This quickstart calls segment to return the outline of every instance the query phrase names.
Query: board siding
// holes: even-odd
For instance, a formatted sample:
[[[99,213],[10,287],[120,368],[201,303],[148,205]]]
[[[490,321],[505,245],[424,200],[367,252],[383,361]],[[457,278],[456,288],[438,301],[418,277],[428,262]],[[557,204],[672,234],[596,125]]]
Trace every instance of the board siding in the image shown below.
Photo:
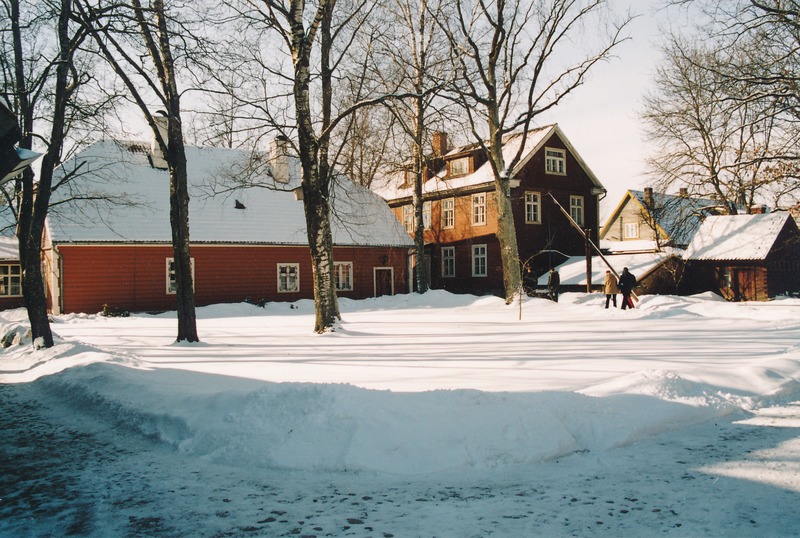
[[[112,246],[88,245],[60,245],[62,271],[61,284],[63,313],[81,312],[92,313],[102,311],[106,304],[108,308],[130,311],[159,311],[175,309],[175,295],[166,292],[166,259],[173,256],[172,248],[167,246],[116,245]],[[313,298],[311,259],[307,246],[226,246],[192,245],[191,251],[194,267],[196,306],[218,303],[288,301]],[[343,297],[360,298],[373,297],[373,267],[390,266],[394,268],[396,293],[407,293],[407,249],[403,247],[338,247],[334,249],[335,261],[353,261],[353,291],[340,292]],[[277,267],[284,263],[297,263],[300,267],[300,291],[293,293],[278,293],[277,288]]]

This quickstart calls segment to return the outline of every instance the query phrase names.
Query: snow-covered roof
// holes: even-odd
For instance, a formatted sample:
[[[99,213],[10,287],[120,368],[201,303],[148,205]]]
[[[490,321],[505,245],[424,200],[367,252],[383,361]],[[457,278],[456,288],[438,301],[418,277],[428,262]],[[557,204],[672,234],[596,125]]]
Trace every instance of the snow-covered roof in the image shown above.
[[[75,203],[56,206],[49,216],[48,228],[52,242],[171,242],[169,211],[170,180],[168,171],[151,167],[149,159],[149,145],[138,142],[103,141],[94,144],[60,167],[59,176],[78,168],[79,174],[69,187],[75,192],[118,196],[131,204],[99,207]],[[245,173],[252,153],[242,150],[215,148],[186,147],[190,196],[189,223],[191,242],[306,245],[307,241],[303,202],[296,200],[292,190],[300,185],[297,158],[290,158],[288,183],[277,183],[265,173],[256,178],[259,186],[220,192],[211,185],[219,185],[228,177]],[[382,198],[343,177],[338,177],[332,195],[333,214],[332,218],[334,245],[410,246],[414,243]],[[68,197],[70,193],[59,190],[52,194],[56,202]]]
[[[686,258],[692,260],[764,260],[771,250],[779,234],[790,218],[789,214],[784,212],[747,215],[724,215],[707,217],[686,250]]]
[[[609,228],[617,219],[629,200],[637,202],[641,209],[648,212],[655,223],[667,237],[677,245],[687,245],[699,228],[705,216],[716,213],[721,203],[711,199],[668,194],[656,192],[652,192],[652,201],[648,204],[645,200],[645,192],[631,189],[627,191],[619,204],[600,231],[600,236],[604,238]]]
[[[658,246],[655,240],[631,240],[613,241],[605,239],[599,241],[600,248],[606,251],[617,253],[649,252],[658,250]]]
[[[602,188],[601,184],[575,150],[557,125],[553,124],[535,129],[528,132],[527,137],[523,138],[522,133],[511,134],[504,139],[503,154],[505,161],[509,163],[520,147],[524,146],[522,158],[510,175],[512,179],[528,162],[553,134],[557,134],[573,156],[581,165],[596,186]],[[445,166],[435,175],[423,184],[423,195],[443,191],[447,191],[494,182],[494,175],[490,163],[487,161],[470,174],[450,178],[446,178],[447,171]],[[393,200],[412,196],[414,188],[410,185],[403,187],[406,182],[404,176],[405,172],[399,171],[377,179],[373,190],[386,200]],[[451,149],[444,157],[445,161],[449,157],[476,150],[476,144],[471,144]]]
[[[19,260],[18,239],[15,237],[0,236],[0,260]]]
[[[627,267],[632,274],[639,280],[646,276],[672,255],[666,252],[649,252],[651,253],[619,254],[603,256],[618,274],[622,273],[623,268]],[[572,256],[556,268],[560,278],[560,284],[564,286],[575,285],[573,286],[586,285],[586,258],[582,256]],[[609,266],[598,256],[593,256],[591,260],[592,264],[592,284],[597,285],[602,284]],[[550,274],[546,273],[540,277],[536,283],[540,286],[546,286]]]

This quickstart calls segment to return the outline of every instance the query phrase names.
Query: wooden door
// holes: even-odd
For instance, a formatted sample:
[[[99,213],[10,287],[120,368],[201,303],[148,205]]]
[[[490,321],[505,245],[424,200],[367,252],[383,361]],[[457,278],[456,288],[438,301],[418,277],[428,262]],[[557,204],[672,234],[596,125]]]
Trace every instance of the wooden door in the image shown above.
[[[389,267],[376,267],[374,270],[374,296],[377,297],[384,295],[394,295],[393,282],[393,268]]]
[[[735,295],[738,301],[751,301],[757,299],[756,286],[756,273],[755,269],[749,268],[739,268],[734,271],[734,277]]]

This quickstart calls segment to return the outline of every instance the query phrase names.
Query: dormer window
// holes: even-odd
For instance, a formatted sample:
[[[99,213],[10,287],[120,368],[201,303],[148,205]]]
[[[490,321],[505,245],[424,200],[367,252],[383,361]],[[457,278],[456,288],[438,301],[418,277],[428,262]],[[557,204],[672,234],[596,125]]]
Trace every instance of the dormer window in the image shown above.
[[[545,148],[545,156],[546,172],[547,174],[566,175],[566,153],[564,149]]]
[[[456,176],[460,176],[468,174],[470,171],[470,157],[461,157],[452,160],[448,162],[449,170],[449,176],[453,177]]]

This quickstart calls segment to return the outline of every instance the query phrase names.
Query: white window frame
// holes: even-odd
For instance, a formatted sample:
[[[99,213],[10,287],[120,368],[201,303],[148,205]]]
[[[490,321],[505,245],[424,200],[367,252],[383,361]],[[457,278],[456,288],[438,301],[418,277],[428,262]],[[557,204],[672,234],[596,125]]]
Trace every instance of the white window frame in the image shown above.
[[[455,227],[455,198],[446,198],[441,201],[441,210],[442,228],[447,229],[451,229]]]
[[[427,201],[423,202],[422,211],[423,223],[424,229],[429,230],[431,227],[431,201]]]
[[[176,295],[176,291],[177,287],[176,282],[176,277],[174,269],[174,257],[166,258],[166,295]],[[195,288],[195,265],[194,258],[190,258],[190,265],[192,280],[193,291]]]
[[[576,195],[570,195],[570,215],[572,218],[578,225],[583,226],[585,217],[584,210],[584,197]]]
[[[442,278],[452,278],[456,276],[455,271],[456,266],[455,263],[455,247],[451,246],[447,247],[442,247],[441,251],[442,257],[441,259],[442,263]]]
[[[545,147],[545,171],[547,174],[560,175],[566,175],[566,151],[563,149]]]
[[[335,286],[337,291],[353,291],[354,287],[353,279],[354,275],[353,270],[353,262],[334,262]]]
[[[542,220],[541,221],[542,216],[541,211],[542,207],[541,198],[541,193],[536,191],[525,191],[525,222],[528,224],[541,224]]]
[[[631,223],[624,223],[624,239],[638,239],[640,236],[640,232],[639,223],[635,222]]]
[[[472,195],[472,226],[482,226],[487,224],[487,212],[486,193],[477,193]]]
[[[488,274],[488,253],[486,244],[472,245],[472,277],[486,277]]]
[[[463,157],[460,157],[449,161],[449,175],[454,177],[455,176],[462,176],[468,174],[470,170],[470,158],[467,156]]]
[[[5,297],[22,297],[22,275],[21,264],[9,263],[0,264],[0,296]]]
[[[402,206],[402,211],[403,225],[406,230],[409,234],[414,234],[414,216],[413,205],[409,205]]]
[[[296,293],[300,291],[300,263],[277,263],[277,293]],[[288,289],[289,280],[285,281],[287,285],[285,289],[282,285],[281,272],[281,271],[283,269],[294,269],[294,289]]]

